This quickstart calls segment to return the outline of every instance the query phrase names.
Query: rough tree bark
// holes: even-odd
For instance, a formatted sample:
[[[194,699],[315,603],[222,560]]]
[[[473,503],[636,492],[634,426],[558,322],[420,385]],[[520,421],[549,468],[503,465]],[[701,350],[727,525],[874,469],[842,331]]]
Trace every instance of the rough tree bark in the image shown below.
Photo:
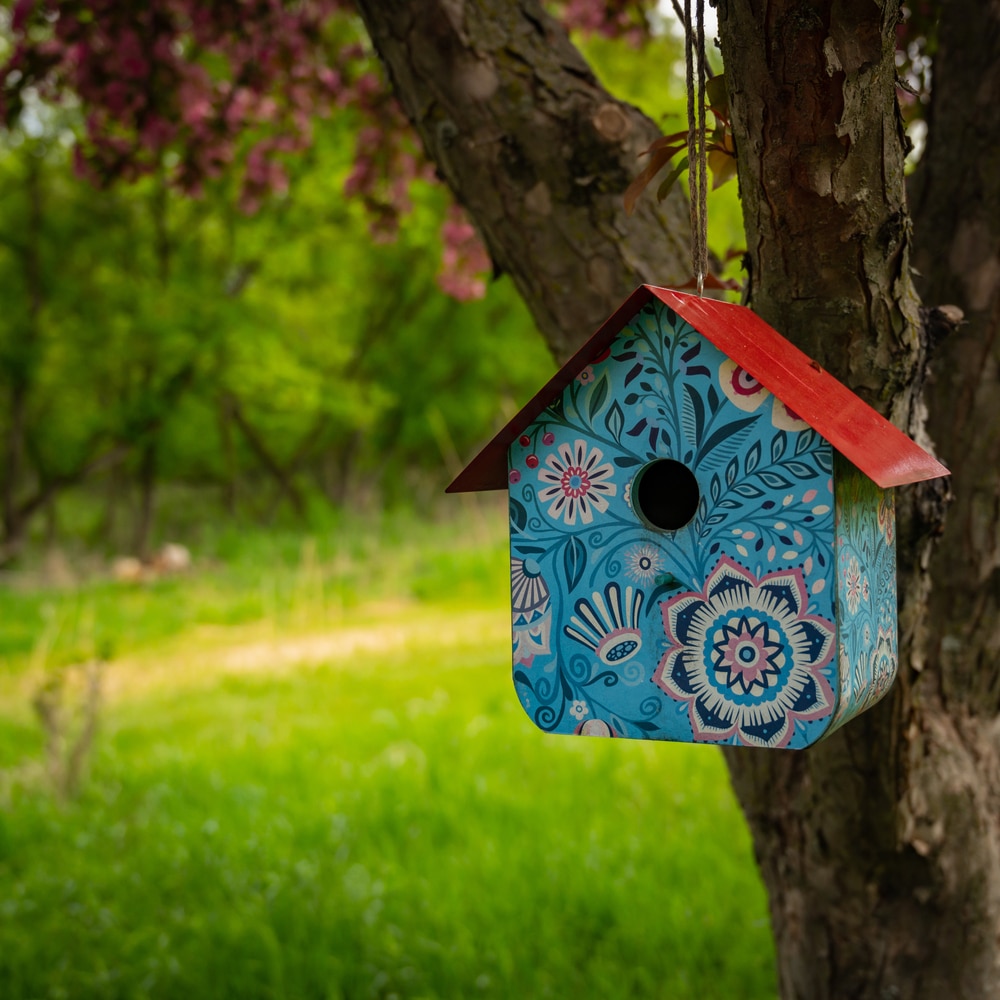
[[[419,0],[401,3],[384,0],[359,0],[358,6],[402,104],[442,177],[475,221],[497,269],[510,274],[557,359],[565,359],[607,316],[611,307],[643,281],[678,284],[690,277],[687,208],[679,192],[658,208],[653,198],[644,199],[631,218],[624,212],[622,194],[636,173],[637,156],[661,133],[654,123],[632,106],[615,99],[600,84],[564,32],[534,0],[466,3],[461,0]]]
[[[993,997],[999,990],[1000,873],[997,810],[1000,776],[996,750],[998,607],[1000,600],[996,392],[1000,217],[997,171],[997,4],[945,3],[932,129],[918,219],[928,230],[923,264],[930,304],[958,303],[973,320],[941,348],[938,377],[925,394],[928,357],[934,335],[949,327],[947,311],[924,324],[910,269],[912,233],[904,192],[902,132],[896,109],[893,46],[899,0],[719,0],[719,24],[738,154],[755,310],[902,427],[924,440],[924,395],[932,405],[932,426],[954,464],[957,502],[934,560],[935,590],[929,570],[945,504],[941,484],[903,491],[899,498],[900,679],[885,702],[807,753],[732,751],[726,757],[751,829],[770,899],[782,995],[790,997]],[[645,198],[639,218],[628,222],[621,212],[621,193],[636,169],[634,156],[653,136],[651,123],[601,90],[558,28],[532,0],[360,0],[359,7],[401,100],[445,178],[474,218],[499,268],[510,271],[557,357],[564,357],[640,280],[670,284],[686,273],[686,211],[674,204],[660,217]],[[969,153],[969,129],[982,137],[983,151]]]
[[[984,997],[996,995],[1000,871],[997,867],[996,766],[988,741],[970,738],[960,701],[950,706],[939,697],[943,676],[934,653],[934,619],[929,610],[931,537],[942,528],[942,483],[930,483],[901,492],[898,542],[900,598],[900,679],[880,709],[804,755],[727,753],[734,784],[748,818],[769,895],[784,997]],[[754,309],[918,439],[924,434],[922,392],[932,328],[922,325],[910,269],[911,228],[904,192],[902,132],[896,110],[893,47],[899,4],[852,0],[804,5],[786,0],[764,4],[722,0],[719,9],[721,38],[737,144]]]

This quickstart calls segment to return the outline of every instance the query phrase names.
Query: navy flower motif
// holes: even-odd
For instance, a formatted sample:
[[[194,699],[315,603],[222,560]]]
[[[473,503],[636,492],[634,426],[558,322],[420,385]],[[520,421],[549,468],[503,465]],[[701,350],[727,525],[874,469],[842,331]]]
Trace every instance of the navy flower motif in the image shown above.
[[[571,624],[564,627],[564,633],[570,638],[593,651],[604,664],[613,665],[625,662],[637,654],[642,646],[642,635],[639,623],[644,594],[628,585],[623,593],[617,582],[610,582],[605,588],[604,593],[594,592],[589,600],[579,599],[575,606],[576,614],[570,618]]]
[[[828,619],[806,613],[809,598],[800,569],[772,572],[759,579],[726,556],[722,558],[707,579],[703,593],[685,592],[663,603],[661,607],[668,648],[654,674],[654,682],[673,699],[686,703],[695,741],[736,741],[744,745],[779,747],[787,745],[795,732],[795,720],[819,720],[831,715],[834,703],[833,689],[821,670],[830,663],[834,649],[834,626]]]
[[[531,667],[536,656],[547,656],[551,653],[550,640],[552,619],[550,593],[549,588],[541,574],[541,568],[535,560],[512,558],[511,563],[512,622],[513,663]]]

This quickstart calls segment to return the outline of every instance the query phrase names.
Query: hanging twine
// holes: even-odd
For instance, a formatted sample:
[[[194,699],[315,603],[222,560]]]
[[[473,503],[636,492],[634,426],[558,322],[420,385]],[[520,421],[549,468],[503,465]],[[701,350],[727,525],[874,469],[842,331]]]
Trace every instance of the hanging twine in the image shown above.
[[[703,295],[704,281],[708,271],[707,216],[706,78],[707,74],[704,21],[704,0],[695,0],[695,17],[692,23],[692,0],[684,0],[685,57],[688,129],[687,145],[688,149],[691,230],[692,234],[692,263],[699,296]]]

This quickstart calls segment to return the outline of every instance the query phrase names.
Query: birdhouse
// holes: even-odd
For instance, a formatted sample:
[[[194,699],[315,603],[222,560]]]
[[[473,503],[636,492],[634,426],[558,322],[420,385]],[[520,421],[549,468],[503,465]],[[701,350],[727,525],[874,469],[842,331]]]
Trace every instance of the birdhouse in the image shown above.
[[[450,484],[449,492],[509,489],[513,678],[523,708],[546,732],[770,747],[806,748],[878,701],[893,682],[898,661],[893,487],[949,474],[948,470],[745,307],[643,285]]]

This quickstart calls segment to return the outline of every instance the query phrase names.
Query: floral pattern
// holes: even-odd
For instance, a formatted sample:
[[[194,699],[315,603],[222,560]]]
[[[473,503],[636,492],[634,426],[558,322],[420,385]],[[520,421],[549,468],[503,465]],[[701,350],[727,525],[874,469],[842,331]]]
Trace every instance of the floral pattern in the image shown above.
[[[771,747],[785,747],[794,734],[796,720],[821,720],[832,713],[834,699],[830,681],[822,674],[834,651],[834,623],[806,612],[809,600],[800,570],[773,572],[759,579],[725,556],[707,579],[704,592],[682,594],[664,603],[662,613],[668,647],[654,675],[655,682],[671,697],[686,705],[695,739]]]
[[[740,409],[749,412],[756,410],[771,394],[760,382],[730,359],[726,358],[719,367],[719,377],[722,390],[728,400]]]
[[[642,646],[642,634],[639,627],[643,593],[628,586],[623,594],[617,582],[609,582],[603,593],[594,592],[589,600],[583,599],[576,602],[576,615],[572,616],[564,631],[569,638],[591,650],[602,661],[607,664],[624,662],[637,654]]]
[[[638,584],[649,586],[664,569],[663,557],[660,551],[651,544],[648,543],[634,546],[625,552],[626,570],[627,575]]]
[[[540,729],[558,733],[786,747],[806,747],[875,698],[873,676],[887,677],[895,655],[894,584],[879,558],[891,529],[891,509],[880,515],[880,490],[865,494],[829,444],[688,323],[657,301],[639,310],[600,354],[525,429],[508,453],[514,679],[520,701]],[[647,501],[634,484],[638,473],[659,458],[685,465],[697,482],[696,510],[690,521],[673,531],[650,528],[635,508]],[[845,580],[850,557],[857,559],[857,615],[849,614]],[[848,487],[868,513],[855,524]]]
[[[808,424],[782,402],[775,397],[771,415],[772,423],[775,427],[783,430],[797,432],[807,428]]]
[[[550,503],[548,515],[556,519],[562,518],[567,525],[574,525],[578,513],[583,524],[591,524],[595,512],[602,513],[608,509],[608,498],[615,496],[618,487],[613,483],[614,469],[610,463],[600,464],[604,453],[598,448],[589,449],[586,440],[576,439],[571,447],[566,444],[561,445],[557,453],[548,455],[545,464],[538,472],[538,482],[545,484],[538,492],[541,503]]]
[[[845,598],[837,610],[839,696],[831,731],[876,703],[888,690],[897,673],[896,580],[893,497],[891,490],[882,490],[839,455],[835,459],[836,491],[836,545],[839,588]]]
[[[848,607],[851,614],[857,614],[861,600],[861,574],[858,561],[854,556],[850,556],[844,580],[845,593]]]
[[[551,605],[549,588],[541,574],[541,567],[534,559],[514,559],[511,562],[512,628],[513,663],[531,667],[536,656],[546,656],[551,653],[550,639],[551,633]]]

